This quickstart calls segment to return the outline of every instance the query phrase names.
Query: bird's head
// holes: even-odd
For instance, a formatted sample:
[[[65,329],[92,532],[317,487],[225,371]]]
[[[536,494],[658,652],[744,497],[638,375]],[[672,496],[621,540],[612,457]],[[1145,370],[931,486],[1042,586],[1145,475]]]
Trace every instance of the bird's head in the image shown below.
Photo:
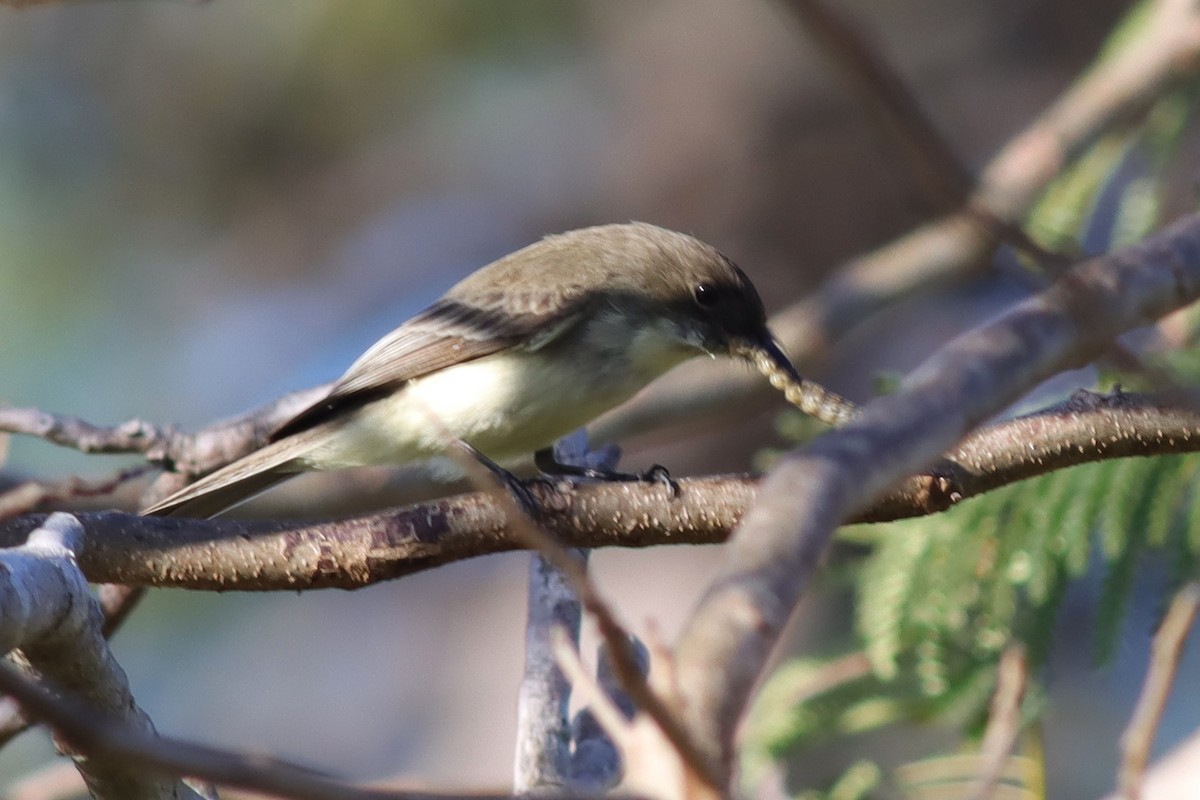
[[[642,223],[587,229],[599,235],[595,246],[605,254],[593,262],[608,266],[602,279],[611,304],[642,330],[632,332],[652,348],[653,343],[678,348],[681,354],[731,355],[761,364],[763,358],[798,381],[799,376],[768,327],[766,314],[760,295],[746,274],[727,257],[708,244],[689,236]]]

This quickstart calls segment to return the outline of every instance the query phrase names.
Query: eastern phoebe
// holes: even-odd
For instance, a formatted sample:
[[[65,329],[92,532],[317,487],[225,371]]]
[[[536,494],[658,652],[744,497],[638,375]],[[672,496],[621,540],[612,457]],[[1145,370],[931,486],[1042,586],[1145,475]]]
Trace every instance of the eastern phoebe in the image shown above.
[[[371,346],[334,385],[326,397],[275,430],[266,445],[142,511],[147,515],[212,516],[300,472],[426,460],[445,454],[448,433],[500,463],[539,450],[619,404],[675,365],[696,355],[736,355],[799,377],[769,331],[760,297],[744,273],[716,249],[688,236],[640,222],[593,227],[548,237],[474,272],[426,309]]]

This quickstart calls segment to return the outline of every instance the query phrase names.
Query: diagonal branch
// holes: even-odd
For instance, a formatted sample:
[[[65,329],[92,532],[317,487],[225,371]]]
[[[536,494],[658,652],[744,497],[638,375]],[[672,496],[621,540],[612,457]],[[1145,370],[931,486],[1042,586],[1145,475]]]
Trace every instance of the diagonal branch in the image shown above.
[[[956,208],[968,198],[974,182],[973,177],[924,110],[897,70],[885,59],[881,50],[844,11],[834,8],[821,0],[786,0],[783,4],[807,29],[811,42],[819,48],[862,102],[884,132],[894,142],[920,186],[939,208]]]
[[[47,723],[63,738],[84,753],[105,759],[120,760],[143,770],[206,779],[219,784],[266,792],[273,796],[298,800],[432,800],[508,798],[508,793],[446,794],[389,790],[358,786],[283,760],[260,755],[247,755],[158,736],[139,730],[109,716],[71,702],[26,679],[10,667],[0,665],[0,691],[15,698],[30,716]]]
[[[147,464],[119,471],[108,478],[90,482],[74,476],[58,482],[46,483],[35,481],[26,481],[0,492],[0,519],[26,513],[47,503],[72,501],[82,498],[108,496],[124,484],[141,477],[153,469]]]
[[[521,507],[496,475],[489,474],[481,463],[463,463],[467,459],[455,458],[475,485],[496,484],[496,489],[489,493],[500,505],[507,519],[507,527],[521,544],[535,550],[556,569],[573,590],[579,602],[593,619],[608,650],[609,664],[621,686],[642,713],[652,721],[686,770],[686,774],[711,791],[715,791],[717,771],[692,740],[671,705],[653,689],[647,680],[628,632],[588,574],[585,561],[580,559],[530,516],[531,511]],[[459,453],[470,449],[460,441],[455,441],[455,450]]]
[[[1048,251],[1033,241],[1016,220],[1001,217],[972,197],[974,177],[936,126],[898,71],[850,17],[822,0],[786,0],[785,4],[809,31],[811,40],[820,48],[859,97],[880,128],[896,147],[917,183],[936,210],[964,213],[975,221],[982,231],[1045,264],[1059,267],[1070,266],[1064,255]]]
[[[809,584],[838,525],[908,473],[922,469],[981,422],[1060,369],[1085,364],[1120,333],[1153,320],[1200,297],[1200,215],[1194,215],[1135,246],[1075,267],[1044,292],[1016,305],[996,321],[966,333],[945,346],[907,378],[901,391],[868,404],[856,420],[785,458],[764,482],[758,499],[733,538],[725,566],[715,578],[683,632],[677,650],[680,685],[692,732],[714,757],[731,767],[734,729],[783,626]]]
[[[1092,67],[1022,132],[1009,141],[983,170],[970,205],[986,209],[999,219],[1016,224],[1023,219],[1049,184],[1103,133],[1141,118],[1167,89],[1200,73],[1200,8],[1186,0],[1158,0],[1142,33],[1093,63]],[[980,228],[967,208],[935,220],[877,250],[843,264],[817,292],[773,317],[772,326],[801,371],[812,369],[832,346],[878,313],[920,290],[968,278],[994,247],[994,237]],[[621,441],[636,433],[692,425],[733,408],[742,413],[748,403],[765,401],[769,392],[755,377],[728,367],[718,379],[711,364],[705,369],[684,365],[643,395],[591,426],[595,441]]]
[[[1154,639],[1151,660],[1135,710],[1121,738],[1121,760],[1117,775],[1119,789],[1124,796],[1132,800],[1139,798],[1155,735],[1161,723],[1182,655],[1186,639],[1195,621],[1200,604],[1200,584],[1194,583],[1188,584],[1176,594]]]
[[[996,687],[993,695],[986,728],[980,746],[980,763],[969,796],[972,800],[991,800],[999,794],[998,787],[1004,768],[1018,742],[1022,727],[1021,706],[1025,696],[1029,679],[1025,648],[1019,643],[1009,645],[1002,654],[997,669]]]

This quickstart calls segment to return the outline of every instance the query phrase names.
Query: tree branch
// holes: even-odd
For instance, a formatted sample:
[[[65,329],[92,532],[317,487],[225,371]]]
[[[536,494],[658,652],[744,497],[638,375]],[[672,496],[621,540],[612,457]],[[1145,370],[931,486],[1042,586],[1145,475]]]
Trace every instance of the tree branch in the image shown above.
[[[1070,260],[1060,254],[1048,251],[1033,241],[1016,220],[1001,218],[984,206],[976,204],[972,196],[974,177],[928,115],[899,72],[848,14],[820,0],[786,0],[785,4],[808,30],[812,42],[818,47],[858,96],[878,127],[896,148],[916,182],[937,211],[965,213],[974,219],[984,232],[1045,264],[1057,267],[1069,266]]]
[[[821,0],[786,0],[783,4],[807,29],[811,43],[819,48],[846,83],[859,97],[886,137],[892,140],[919,186],[940,208],[960,206],[969,196],[974,182],[973,177],[921,106],[896,69],[887,61],[880,49],[844,11],[831,7]]]
[[[260,755],[249,756],[154,735],[130,726],[110,716],[70,702],[26,679],[10,667],[0,665],[0,691],[13,696],[32,717],[47,722],[57,733],[80,751],[94,757],[116,760],[143,770],[201,778],[219,784],[265,792],[275,796],[300,800],[432,800],[509,798],[509,793],[474,794],[446,794],[389,790],[358,786],[283,760]]]
[[[102,636],[100,610],[74,560],[73,551],[81,533],[77,522],[69,515],[60,513],[50,516],[23,546],[0,551],[0,610],[0,649],[38,679],[46,678],[61,689],[120,720],[122,724],[151,739],[156,736],[150,720],[135,703],[125,675]],[[94,797],[136,800],[180,800],[197,797],[193,791],[175,781],[129,769],[128,764],[99,756],[86,758],[66,747]]]
[[[997,795],[998,785],[1004,769],[1017,743],[1022,727],[1021,705],[1026,693],[1029,676],[1025,650],[1022,645],[1015,643],[1009,645],[1001,656],[997,668],[996,687],[994,691],[987,724],[980,746],[978,774],[971,787],[969,797],[973,800],[990,800]]]
[[[522,507],[495,475],[476,461],[456,458],[473,483],[478,485],[497,484],[490,494],[500,504],[508,521],[508,526],[520,543],[537,551],[556,569],[573,590],[583,608],[592,618],[608,651],[609,664],[618,682],[635,704],[639,713],[635,719],[654,728],[653,738],[661,748],[662,759],[679,764],[681,781],[715,791],[717,771],[688,735],[671,703],[647,681],[642,662],[627,630],[588,575],[585,563],[543,527],[540,520],[530,517],[531,510]],[[474,455],[474,451],[457,439],[451,454],[462,453]],[[636,785],[640,784],[635,766],[631,765],[627,777]],[[669,495],[674,496],[674,487],[658,487]],[[670,794],[676,793],[659,783],[660,788]]]
[[[1200,730],[1197,730],[1155,763],[1147,770],[1141,783],[1139,800],[1192,800],[1200,794]],[[1119,790],[1105,796],[1103,800],[1132,800]]]
[[[531,557],[528,584],[524,671],[517,698],[517,728],[513,784],[514,793],[527,794],[549,788],[604,790],[620,775],[619,757],[613,751],[606,770],[597,770],[602,764],[589,762],[591,782],[581,787],[572,754],[572,728],[570,715],[571,685],[558,665],[554,647],[555,636],[566,636],[570,646],[578,649],[583,605],[569,574],[554,566],[554,559],[576,559],[580,565],[575,579],[591,582],[586,570],[590,551],[584,548],[557,551],[554,558],[536,550]],[[553,444],[555,461],[584,468],[616,470],[621,450],[612,444],[596,452],[589,449],[586,432],[581,429]],[[525,533],[530,545],[559,549],[555,542],[534,532]],[[513,502],[509,514],[518,526],[535,526]],[[606,784],[595,781],[602,771],[610,778]]]
[[[1104,132],[1139,119],[1168,88],[1200,73],[1200,8],[1187,1],[1159,0],[1143,33],[1101,58],[1026,129],[1008,142],[984,169],[968,207],[935,220],[881,248],[843,264],[818,291],[772,318],[771,325],[802,372],[812,369],[832,345],[878,313],[922,289],[968,278],[993,247],[996,239],[977,224],[972,208],[986,209],[995,218],[1017,225],[1051,182]],[[649,390],[591,426],[594,441],[622,441],[635,434],[690,425],[767,398],[768,392],[760,381],[730,365],[718,374],[716,365],[684,365]]]
[[[83,527],[77,555],[83,573],[93,582],[219,590],[299,590],[329,588],[355,589],[472,557],[526,548],[529,543],[511,530],[504,508],[490,494],[478,492],[331,522],[216,520],[141,517],[118,512],[75,513]],[[1036,413],[977,430],[947,454],[941,471],[914,476],[852,517],[852,522],[881,522],[940,512],[963,500],[1007,484],[1066,467],[1110,458],[1185,453],[1200,450],[1200,401],[1190,395],[1095,394],[1081,391],[1066,401]],[[530,484],[530,491],[542,510],[539,522],[565,547],[639,547],[670,544],[722,543],[756,497],[759,481],[746,475],[682,479],[680,497],[671,499],[659,486],[639,484]],[[0,521],[0,547],[17,545],[46,518],[41,513]]]
[[[36,409],[0,406],[0,431],[33,436],[86,453],[119,454],[141,454],[149,461],[189,475],[199,475],[224,465],[260,447],[273,430],[328,391],[328,386],[322,385],[290,394],[236,416],[216,422],[193,434],[186,434],[171,426],[156,426],[137,418],[114,426],[98,426],[71,416],[53,414]]]
[[[86,481],[74,476],[58,482],[25,481],[5,490],[0,490],[0,519],[25,513],[49,503],[66,502],[82,498],[108,496],[124,484],[140,477],[153,469],[148,464],[120,471],[111,477],[95,481]]]
[[[1166,707],[1188,634],[1193,627],[1200,604],[1200,583],[1188,583],[1177,593],[1154,639],[1151,660],[1135,710],[1121,738],[1121,760],[1117,775],[1118,788],[1127,800],[1138,800],[1149,760],[1152,745]]]
[[[569,706],[572,687],[557,666],[551,642],[556,633],[566,635],[577,648],[582,614],[582,609],[567,577],[542,555],[535,553],[531,559],[528,592],[528,613],[525,635],[524,671],[517,698],[517,729],[513,785],[514,793],[523,794],[554,787],[571,787],[570,753],[571,745]],[[571,554],[586,564],[588,550],[572,550]]]
[[[680,684],[690,729],[713,757],[731,765],[733,733],[754,685],[786,621],[808,585],[838,524],[906,475],[924,467],[986,419],[1054,372],[1087,363],[1119,333],[1153,320],[1200,297],[1200,217],[1187,218],[1139,244],[1072,269],[1048,289],[1010,309],[1003,317],[954,339],[909,376],[898,393],[872,401],[847,427],[831,432],[784,459],[764,482],[760,496],[733,538],[725,566],[715,578],[683,632],[677,649]]]

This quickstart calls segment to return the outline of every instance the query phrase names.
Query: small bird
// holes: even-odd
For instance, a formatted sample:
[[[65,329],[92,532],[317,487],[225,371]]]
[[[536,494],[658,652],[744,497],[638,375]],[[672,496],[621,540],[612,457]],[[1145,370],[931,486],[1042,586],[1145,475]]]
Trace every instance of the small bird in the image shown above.
[[[554,441],[623,402],[678,363],[698,355],[730,355],[769,365],[800,380],[768,328],[760,296],[744,273],[716,249],[692,237],[642,222],[591,227],[548,237],[477,270],[420,313],[378,341],[358,358],[323,398],[276,429],[266,445],[143,510],[146,515],[213,516],[298,473],[377,464],[406,464],[445,455],[449,436],[459,438],[493,461],[502,462],[537,451],[539,466],[551,463],[546,450]]]

